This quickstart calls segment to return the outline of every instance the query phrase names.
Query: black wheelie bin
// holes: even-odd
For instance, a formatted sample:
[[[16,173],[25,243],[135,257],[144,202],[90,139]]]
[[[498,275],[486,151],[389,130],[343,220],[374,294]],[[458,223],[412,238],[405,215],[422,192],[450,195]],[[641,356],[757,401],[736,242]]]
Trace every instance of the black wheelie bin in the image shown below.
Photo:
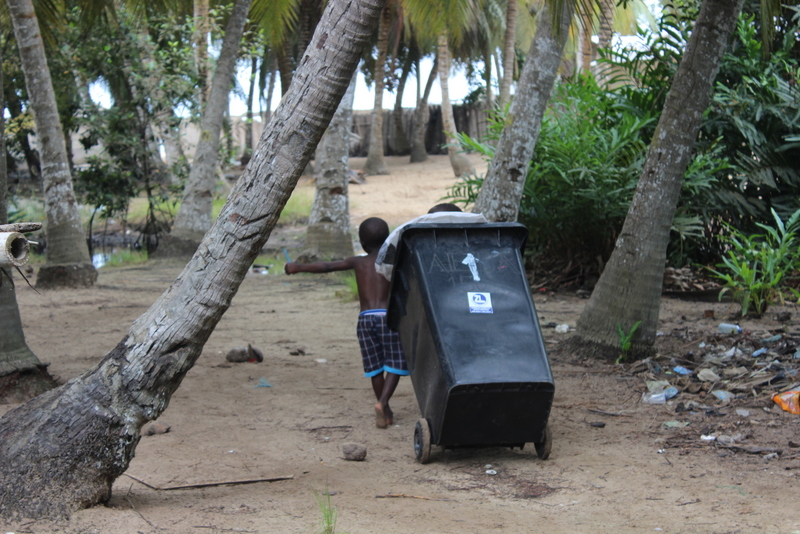
[[[444,448],[494,446],[522,447],[532,442],[540,459],[547,459],[552,442],[548,421],[554,393],[554,382],[522,262],[522,253],[528,233],[524,226],[516,223],[440,224],[411,224],[404,229],[397,247],[388,314],[389,327],[399,332],[422,417],[416,424],[414,442],[416,458],[421,463],[429,462],[432,443]]]

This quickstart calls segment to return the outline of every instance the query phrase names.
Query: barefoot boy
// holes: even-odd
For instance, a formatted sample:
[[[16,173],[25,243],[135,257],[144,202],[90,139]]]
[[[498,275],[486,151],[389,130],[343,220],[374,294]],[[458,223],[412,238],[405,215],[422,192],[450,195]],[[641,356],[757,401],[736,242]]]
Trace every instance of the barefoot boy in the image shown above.
[[[291,275],[299,272],[314,273],[324,273],[351,269],[355,271],[361,310],[357,327],[357,333],[366,376],[371,378],[372,385],[377,401],[374,407],[376,415],[376,427],[384,428],[393,423],[393,413],[389,406],[389,400],[397,387],[400,376],[409,374],[398,334],[390,330],[386,323],[386,310],[388,303],[390,287],[389,281],[375,270],[375,262],[378,251],[389,234],[388,224],[382,219],[373,217],[362,222],[359,228],[359,237],[361,244],[367,255],[350,257],[342,261],[312,263],[308,264],[286,263],[285,273]]]

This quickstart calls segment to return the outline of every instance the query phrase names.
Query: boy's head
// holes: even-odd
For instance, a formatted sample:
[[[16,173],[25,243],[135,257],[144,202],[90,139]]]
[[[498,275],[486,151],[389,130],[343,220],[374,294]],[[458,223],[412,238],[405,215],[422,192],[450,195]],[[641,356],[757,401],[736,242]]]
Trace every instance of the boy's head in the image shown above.
[[[463,212],[457,205],[450,203],[442,203],[434,206],[428,210],[428,214],[436,213],[441,212]]]
[[[389,234],[389,228],[387,223],[382,219],[376,217],[372,217],[363,221],[359,228],[359,238],[363,249],[368,253],[379,250]]]

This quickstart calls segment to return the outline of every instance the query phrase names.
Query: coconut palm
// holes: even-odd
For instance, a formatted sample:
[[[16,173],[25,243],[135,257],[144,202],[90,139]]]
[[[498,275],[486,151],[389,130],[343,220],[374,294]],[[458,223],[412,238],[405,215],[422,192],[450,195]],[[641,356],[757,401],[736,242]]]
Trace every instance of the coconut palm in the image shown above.
[[[166,408],[187,372],[191,369],[277,221],[282,210],[348,86],[362,52],[377,25],[383,3],[379,0],[354,0],[350,2],[330,2],[288,92],[284,96],[242,177],[236,183],[223,210],[188,264],[170,288],[132,326],[123,339],[96,366],[62,386],[6,413],[0,420],[0,518],[18,514],[30,517],[59,517],[109,499],[113,482],[125,471],[133,457],[143,424],[157,418]]]
[[[201,240],[206,231],[211,227],[213,192],[216,179],[216,169],[219,152],[220,134],[225,113],[228,107],[228,100],[237,58],[251,0],[236,0],[230,17],[226,26],[225,36],[215,71],[208,103],[204,110],[200,130],[200,136],[191,167],[189,178],[185,187],[181,204],[170,235],[172,238],[161,243],[159,255],[169,255],[175,253],[182,256]]]
[[[349,154],[352,111],[356,77],[354,76],[317,150],[317,173],[315,197],[310,214],[305,244],[306,248],[313,250],[316,255],[327,258],[342,259],[353,255],[353,243],[350,227],[350,222],[348,188],[350,175],[348,162]]]
[[[18,45],[30,103],[34,116],[41,160],[46,217],[46,264],[40,268],[37,278],[37,286],[53,288],[69,286],[92,286],[97,278],[97,273],[91,261],[84,231],[82,227],[68,162],[66,145],[56,104],[56,100],[38,21],[31,0],[6,0]]]
[[[473,209],[477,213],[481,213],[491,221],[516,221],[528,168],[539,133],[546,106],[550,96],[562,55],[572,17],[573,2],[564,2],[552,6],[544,4],[538,14],[536,35],[532,41],[517,87],[517,91],[506,120],[506,125],[502,133],[493,158]]]
[[[371,115],[368,155],[365,167],[366,175],[378,175],[389,174],[384,158],[383,133],[383,96],[385,85],[385,68],[389,44],[389,31],[393,18],[394,2],[390,0],[383,11],[378,29],[377,48],[377,58],[375,62],[373,77],[374,85],[374,103]]]
[[[0,266],[0,322],[3,326],[3,334],[0,338],[0,403],[16,403],[23,402],[56,386],[55,382],[46,371],[46,366],[42,364],[26,343],[17,301],[14,283],[12,279],[12,268]],[[4,136],[0,134],[0,226],[7,221],[7,181],[6,152]],[[2,89],[3,85],[2,69],[0,69],[0,109],[3,109]],[[0,115],[0,132],[4,130],[4,118]]]
[[[570,341],[570,346],[581,353],[615,358],[619,355],[619,330],[630,333],[636,323],[641,324],[633,333],[630,355],[635,358],[653,355],[669,234],[683,179],[700,126],[702,116],[709,103],[716,74],[741,10],[743,0],[704,0],[689,41],[672,83],[627,216],[613,252],[590,299],[577,324],[577,333]]]

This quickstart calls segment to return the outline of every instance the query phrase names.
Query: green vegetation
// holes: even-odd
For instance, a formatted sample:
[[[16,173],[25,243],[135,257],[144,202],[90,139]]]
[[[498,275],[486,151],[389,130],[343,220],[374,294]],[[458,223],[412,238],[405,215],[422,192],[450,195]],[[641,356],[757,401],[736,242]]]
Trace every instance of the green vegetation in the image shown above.
[[[320,528],[317,532],[320,534],[337,534],[336,529],[336,524],[338,517],[336,508],[332,505],[330,491],[327,489],[320,493],[315,492],[315,497],[321,513]]]
[[[760,317],[772,302],[784,302],[784,293],[787,275],[800,270],[800,242],[796,239],[800,224],[800,210],[796,210],[785,224],[773,209],[775,225],[771,226],[760,223],[756,225],[765,232],[748,235],[726,224],[725,229],[730,233],[721,238],[729,250],[716,269],[708,269],[724,283],[719,299],[729,292],[735,301],[741,303],[741,316],[751,315]],[[792,293],[797,294],[796,289]]]
[[[641,323],[641,321],[637,321],[630,329],[629,331],[625,332],[621,325],[617,323],[617,328],[621,352],[615,363],[618,364],[623,361],[627,360],[630,349],[632,345],[632,339],[634,335]]]

